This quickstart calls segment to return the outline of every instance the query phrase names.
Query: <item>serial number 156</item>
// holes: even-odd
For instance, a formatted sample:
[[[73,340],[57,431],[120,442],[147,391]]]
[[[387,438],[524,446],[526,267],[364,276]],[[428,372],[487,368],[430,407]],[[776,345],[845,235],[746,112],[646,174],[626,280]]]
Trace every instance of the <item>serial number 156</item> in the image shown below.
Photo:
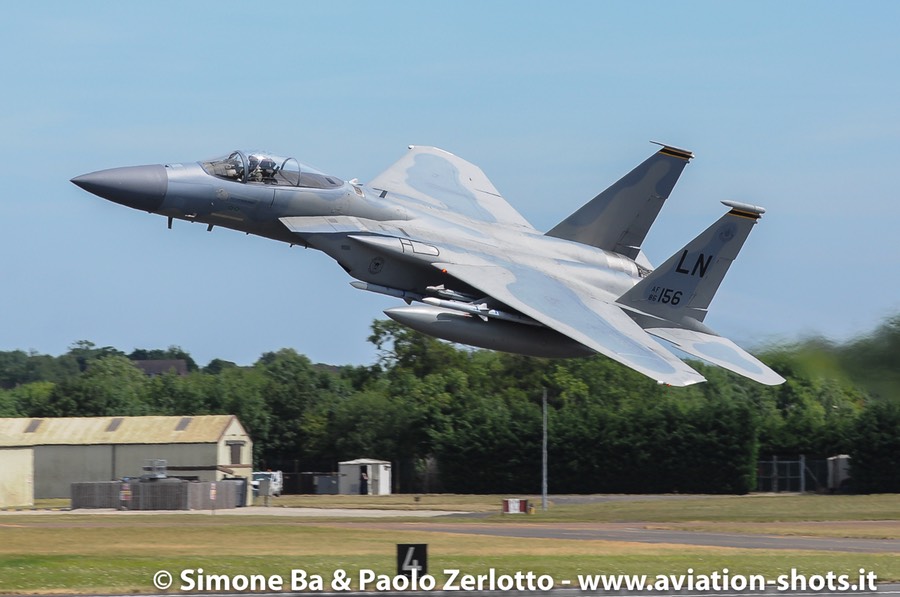
[[[670,288],[666,288],[654,287],[649,295],[648,300],[652,302],[657,302],[665,304],[678,305],[681,301],[683,293],[682,291],[677,291]]]

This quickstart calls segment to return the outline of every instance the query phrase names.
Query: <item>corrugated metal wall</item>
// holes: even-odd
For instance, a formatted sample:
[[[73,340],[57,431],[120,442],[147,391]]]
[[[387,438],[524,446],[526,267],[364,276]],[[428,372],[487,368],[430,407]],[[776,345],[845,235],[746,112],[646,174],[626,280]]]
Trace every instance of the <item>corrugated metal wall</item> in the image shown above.
[[[214,500],[212,491],[213,482],[160,481],[156,482],[127,482],[71,483],[72,508],[120,508],[130,510],[198,510],[229,509],[243,505],[242,495],[245,491],[245,484],[241,482],[224,481],[215,483]]]
[[[207,482],[216,480],[218,475],[216,458],[217,448],[216,444],[172,444],[168,445],[99,445],[77,446],[34,446],[34,461],[35,479],[34,494],[36,498],[59,498],[68,496],[71,482],[98,482],[131,477],[141,477],[142,468],[148,459],[163,459],[168,461],[170,476],[190,477]]]

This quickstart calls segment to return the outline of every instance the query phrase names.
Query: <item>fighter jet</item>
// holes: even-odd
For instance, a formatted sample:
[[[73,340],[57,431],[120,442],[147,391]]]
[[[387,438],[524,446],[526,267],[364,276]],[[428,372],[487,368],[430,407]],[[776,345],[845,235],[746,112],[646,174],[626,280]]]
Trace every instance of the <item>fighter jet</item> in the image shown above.
[[[353,287],[395,297],[407,304],[384,311],[389,317],[424,334],[467,345],[539,357],[576,357],[600,353],[666,385],[685,386],[706,380],[653,337],[665,340],[685,352],[767,385],[781,384],[784,379],[736,344],[714,332],[703,323],[715,293],[764,208],[726,200],[727,213],[654,270],[640,247],[693,153],[665,144],[653,155],[548,232],[540,233],[505,200],[479,167],[436,147],[412,146],[401,159],[366,184],[326,174],[295,159],[261,151],[237,151],[206,161],[113,168],[72,178],[74,185],[105,199],[167,218],[169,229],[175,219],[227,228],[325,252],[354,278]]]

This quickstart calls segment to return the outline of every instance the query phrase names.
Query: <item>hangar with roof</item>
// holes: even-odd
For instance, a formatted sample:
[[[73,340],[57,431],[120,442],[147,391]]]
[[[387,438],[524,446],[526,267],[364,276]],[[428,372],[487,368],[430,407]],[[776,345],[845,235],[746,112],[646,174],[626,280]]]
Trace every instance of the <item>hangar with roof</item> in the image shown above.
[[[227,477],[250,477],[252,472],[252,441],[235,415],[204,415],[200,416],[90,417],[80,418],[0,418],[0,506],[32,505],[34,498],[70,497],[70,486],[72,482],[105,481],[140,476],[147,461],[154,459],[167,460],[168,476],[201,481],[218,481]]]

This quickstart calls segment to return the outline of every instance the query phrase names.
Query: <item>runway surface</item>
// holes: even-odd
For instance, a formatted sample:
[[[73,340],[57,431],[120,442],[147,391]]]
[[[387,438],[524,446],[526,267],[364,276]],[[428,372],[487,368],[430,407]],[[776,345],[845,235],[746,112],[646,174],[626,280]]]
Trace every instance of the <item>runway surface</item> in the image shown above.
[[[806,550],[863,553],[900,553],[900,539],[876,539],[809,537],[725,533],[647,528],[634,523],[502,524],[468,523],[451,524],[431,522],[426,524],[412,523],[352,523],[358,528],[367,528],[391,530],[413,530],[418,531],[508,537],[615,541],[660,544],[681,544],[686,545],[762,549]]]

